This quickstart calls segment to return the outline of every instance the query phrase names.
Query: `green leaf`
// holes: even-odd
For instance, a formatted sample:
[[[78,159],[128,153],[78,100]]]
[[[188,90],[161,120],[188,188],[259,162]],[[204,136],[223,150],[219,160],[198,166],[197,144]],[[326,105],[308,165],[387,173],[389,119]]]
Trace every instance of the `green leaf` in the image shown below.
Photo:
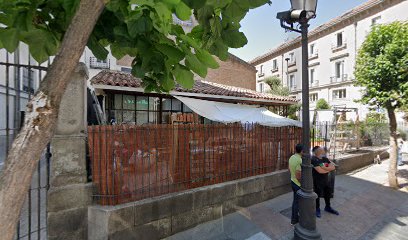
[[[159,79],[162,87],[165,92],[169,92],[171,90],[175,87],[175,83],[173,77],[174,76],[170,73],[169,75],[162,75]]]
[[[95,37],[91,35],[90,37],[87,45],[92,52],[95,57],[100,60],[104,60],[106,59],[109,52]]]
[[[136,77],[141,78],[143,78],[144,77],[146,73],[143,69],[141,65],[137,63],[132,66],[131,74]]]
[[[167,22],[172,18],[172,14],[169,8],[164,4],[159,2],[160,3],[158,3],[154,5],[154,9],[155,9],[157,14],[161,20],[161,21],[169,23]]]
[[[37,62],[42,63],[46,61],[51,56],[56,55],[59,45],[59,43],[52,33],[45,30],[39,29],[35,29],[23,34],[23,41],[28,44],[30,48],[30,52],[32,56]]]
[[[116,59],[120,59],[127,55],[135,57],[136,56],[138,51],[134,48],[126,47],[118,43],[114,43],[110,45],[110,49],[112,54]]]
[[[183,88],[190,89],[194,86],[194,76],[192,72],[187,68],[186,67],[179,64],[178,63],[172,72],[175,77],[176,80]]]
[[[190,19],[191,15],[191,10],[185,3],[181,1],[175,8],[177,17],[181,20],[183,20],[185,21]]]
[[[177,48],[176,47],[165,44],[158,44],[156,47],[158,50],[170,58],[176,61],[177,62],[181,61],[184,57],[185,55],[182,51]]]
[[[214,69],[219,68],[219,64],[218,63],[211,54],[204,50],[197,50],[196,55],[199,60],[207,66]]]
[[[19,42],[19,35],[20,31],[18,29],[12,28],[7,28],[3,29],[0,29],[0,41],[1,41],[3,46],[7,51],[11,53],[15,51],[18,46]]]
[[[185,62],[187,67],[189,68],[200,76],[200,77],[205,78],[207,74],[207,67],[200,62],[196,56],[192,54],[188,54],[186,57],[186,61]]]
[[[205,6],[206,2],[206,0],[182,0],[184,3],[192,9],[199,9]]]
[[[237,30],[227,30],[222,32],[222,38],[229,47],[235,48],[239,48],[245,46],[247,43],[247,39],[244,33],[240,32]]]
[[[232,2],[232,0],[221,0],[223,1],[217,0],[207,0],[207,4],[210,5],[211,5],[217,8],[223,8]]]
[[[224,44],[224,43],[222,40],[218,40],[210,47],[209,52],[217,56],[220,60],[225,61],[227,60],[229,56],[228,51],[228,46]]]
[[[249,10],[249,5],[248,0],[233,0],[225,9],[223,13],[230,19],[236,21],[241,21]]]
[[[128,31],[130,36],[134,38],[137,37],[138,34],[149,32],[152,30],[153,26],[150,18],[143,16],[139,18],[138,19],[129,21],[127,25]]]
[[[175,5],[179,4],[181,0],[163,0],[163,2],[168,4]]]
[[[152,6],[150,7],[154,6],[155,2],[151,0],[131,0],[130,3],[131,4],[135,4],[140,6],[143,5]]]
[[[248,3],[249,3],[249,7],[252,8],[256,8],[261,6],[267,3],[268,3],[269,5],[273,3],[269,0],[249,0]]]
[[[180,37],[181,39],[192,47],[196,49],[199,49],[200,47],[196,41],[192,38],[186,35],[181,35]]]

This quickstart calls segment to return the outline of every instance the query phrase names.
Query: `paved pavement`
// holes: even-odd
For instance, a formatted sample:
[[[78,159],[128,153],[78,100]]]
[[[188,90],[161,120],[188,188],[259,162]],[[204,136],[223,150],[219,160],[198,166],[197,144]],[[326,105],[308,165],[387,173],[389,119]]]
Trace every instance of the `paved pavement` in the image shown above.
[[[405,187],[397,191],[387,187],[387,178],[388,160],[379,165],[374,165],[356,172],[346,175],[337,176],[335,196],[332,206],[340,212],[340,217],[322,212],[322,218],[317,220],[318,229],[322,235],[323,239],[348,240],[383,240],[408,240],[408,162],[400,170],[400,182]],[[293,239],[293,228],[290,224],[292,194],[288,193],[277,198],[246,208],[217,220],[202,224],[192,229],[179,233],[168,238],[170,240],[205,240],[209,239],[216,240],[256,240]]]

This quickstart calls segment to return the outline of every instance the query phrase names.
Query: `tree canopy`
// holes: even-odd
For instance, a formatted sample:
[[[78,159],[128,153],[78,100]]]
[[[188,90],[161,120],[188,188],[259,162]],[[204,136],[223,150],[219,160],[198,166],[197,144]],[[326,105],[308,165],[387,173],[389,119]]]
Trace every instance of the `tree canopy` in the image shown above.
[[[331,107],[328,102],[324,99],[319,99],[316,104],[316,109],[319,110],[324,110],[331,109]]]
[[[193,87],[193,72],[202,77],[206,76],[208,68],[217,68],[218,64],[212,56],[216,56],[225,61],[228,56],[228,48],[238,48],[243,46],[248,42],[245,36],[240,30],[240,22],[249,10],[271,2],[267,0],[225,0],[221,1],[207,0],[104,0],[107,4],[96,25],[88,41],[87,45],[98,59],[105,59],[108,53],[107,46],[115,58],[119,59],[126,55],[133,57],[132,72],[134,76],[142,78],[146,91],[170,91],[178,83],[184,87],[189,88]],[[0,0],[0,24],[4,25],[0,29],[0,48],[4,48],[10,52],[14,52],[20,41],[26,43],[30,48],[30,52],[34,59],[41,63],[57,53],[61,42],[81,0]],[[173,22],[174,15],[181,20],[189,20],[193,15],[198,23],[190,33],[186,33],[180,25]]]
[[[272,76],[271,77],[267,77],[264,81],[270,88],[269,93],[274,95],[283,96],[289,96],[290,92],[288,88],[283,86],[282,85],[280,77]]]
[[[365,87],[361,101],[366,104],[383,107],[387,109],[395,109],[406,106],[408,102],[408,23],[396,22],[386,25],[380,25],[373,27],[359,51],[357,59],[355,73],[357,85]]]

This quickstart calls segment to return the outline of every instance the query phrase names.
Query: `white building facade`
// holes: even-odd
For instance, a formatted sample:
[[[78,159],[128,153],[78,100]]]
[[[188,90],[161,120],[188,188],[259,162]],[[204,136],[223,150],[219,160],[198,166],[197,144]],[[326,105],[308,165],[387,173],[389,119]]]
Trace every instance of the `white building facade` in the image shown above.
[[[365,106],[354,101],[361,98],[361,88],[353,85],[354,79],[354,68],[358,51],[372,27],[377,24],[385,24],[397,21],[408,21],[408,1],[400,0],[371,0],[324,24],[309,32],[309,75],[310,93],[309,97],[311,110],[314,110],[318,99],[325,99],[331,106],[340,107],[357,108],[360,117],[364,118],[369,109]],[[301,70],[302,66],[301,59],[300,36],[251,61],[257,70],[257,91],[265,92],[270,88],[264,81],[267,77],[274,76],[278,77],[282,80],[282,84],[290,89],[291,94],[302,100]]]

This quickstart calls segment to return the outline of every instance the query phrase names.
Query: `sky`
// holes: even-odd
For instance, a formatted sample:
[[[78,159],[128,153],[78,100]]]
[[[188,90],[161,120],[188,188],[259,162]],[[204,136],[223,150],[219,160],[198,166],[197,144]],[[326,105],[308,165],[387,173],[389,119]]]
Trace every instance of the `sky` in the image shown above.
[[[241,22],[241,30],[246,36],[249,42],[244,47],[237,49],[230,49],[231,53],[247,61],[249,61],[261,55],[278,46],[288,39],[291,39],[298,36],[298,33],[290,32],[285,33],[285,30],[280,27],[280,24],[276,17],[277,12],[285,11],[290,9],[290,0],[272,0],[272,5],[265,5],[256,9],[251,10]],[[316,18],[310,21],[310,28],[312,29],[338,16],[342,15],[351,9],[367,1],[368,0],[320,0],[318,3]]]

